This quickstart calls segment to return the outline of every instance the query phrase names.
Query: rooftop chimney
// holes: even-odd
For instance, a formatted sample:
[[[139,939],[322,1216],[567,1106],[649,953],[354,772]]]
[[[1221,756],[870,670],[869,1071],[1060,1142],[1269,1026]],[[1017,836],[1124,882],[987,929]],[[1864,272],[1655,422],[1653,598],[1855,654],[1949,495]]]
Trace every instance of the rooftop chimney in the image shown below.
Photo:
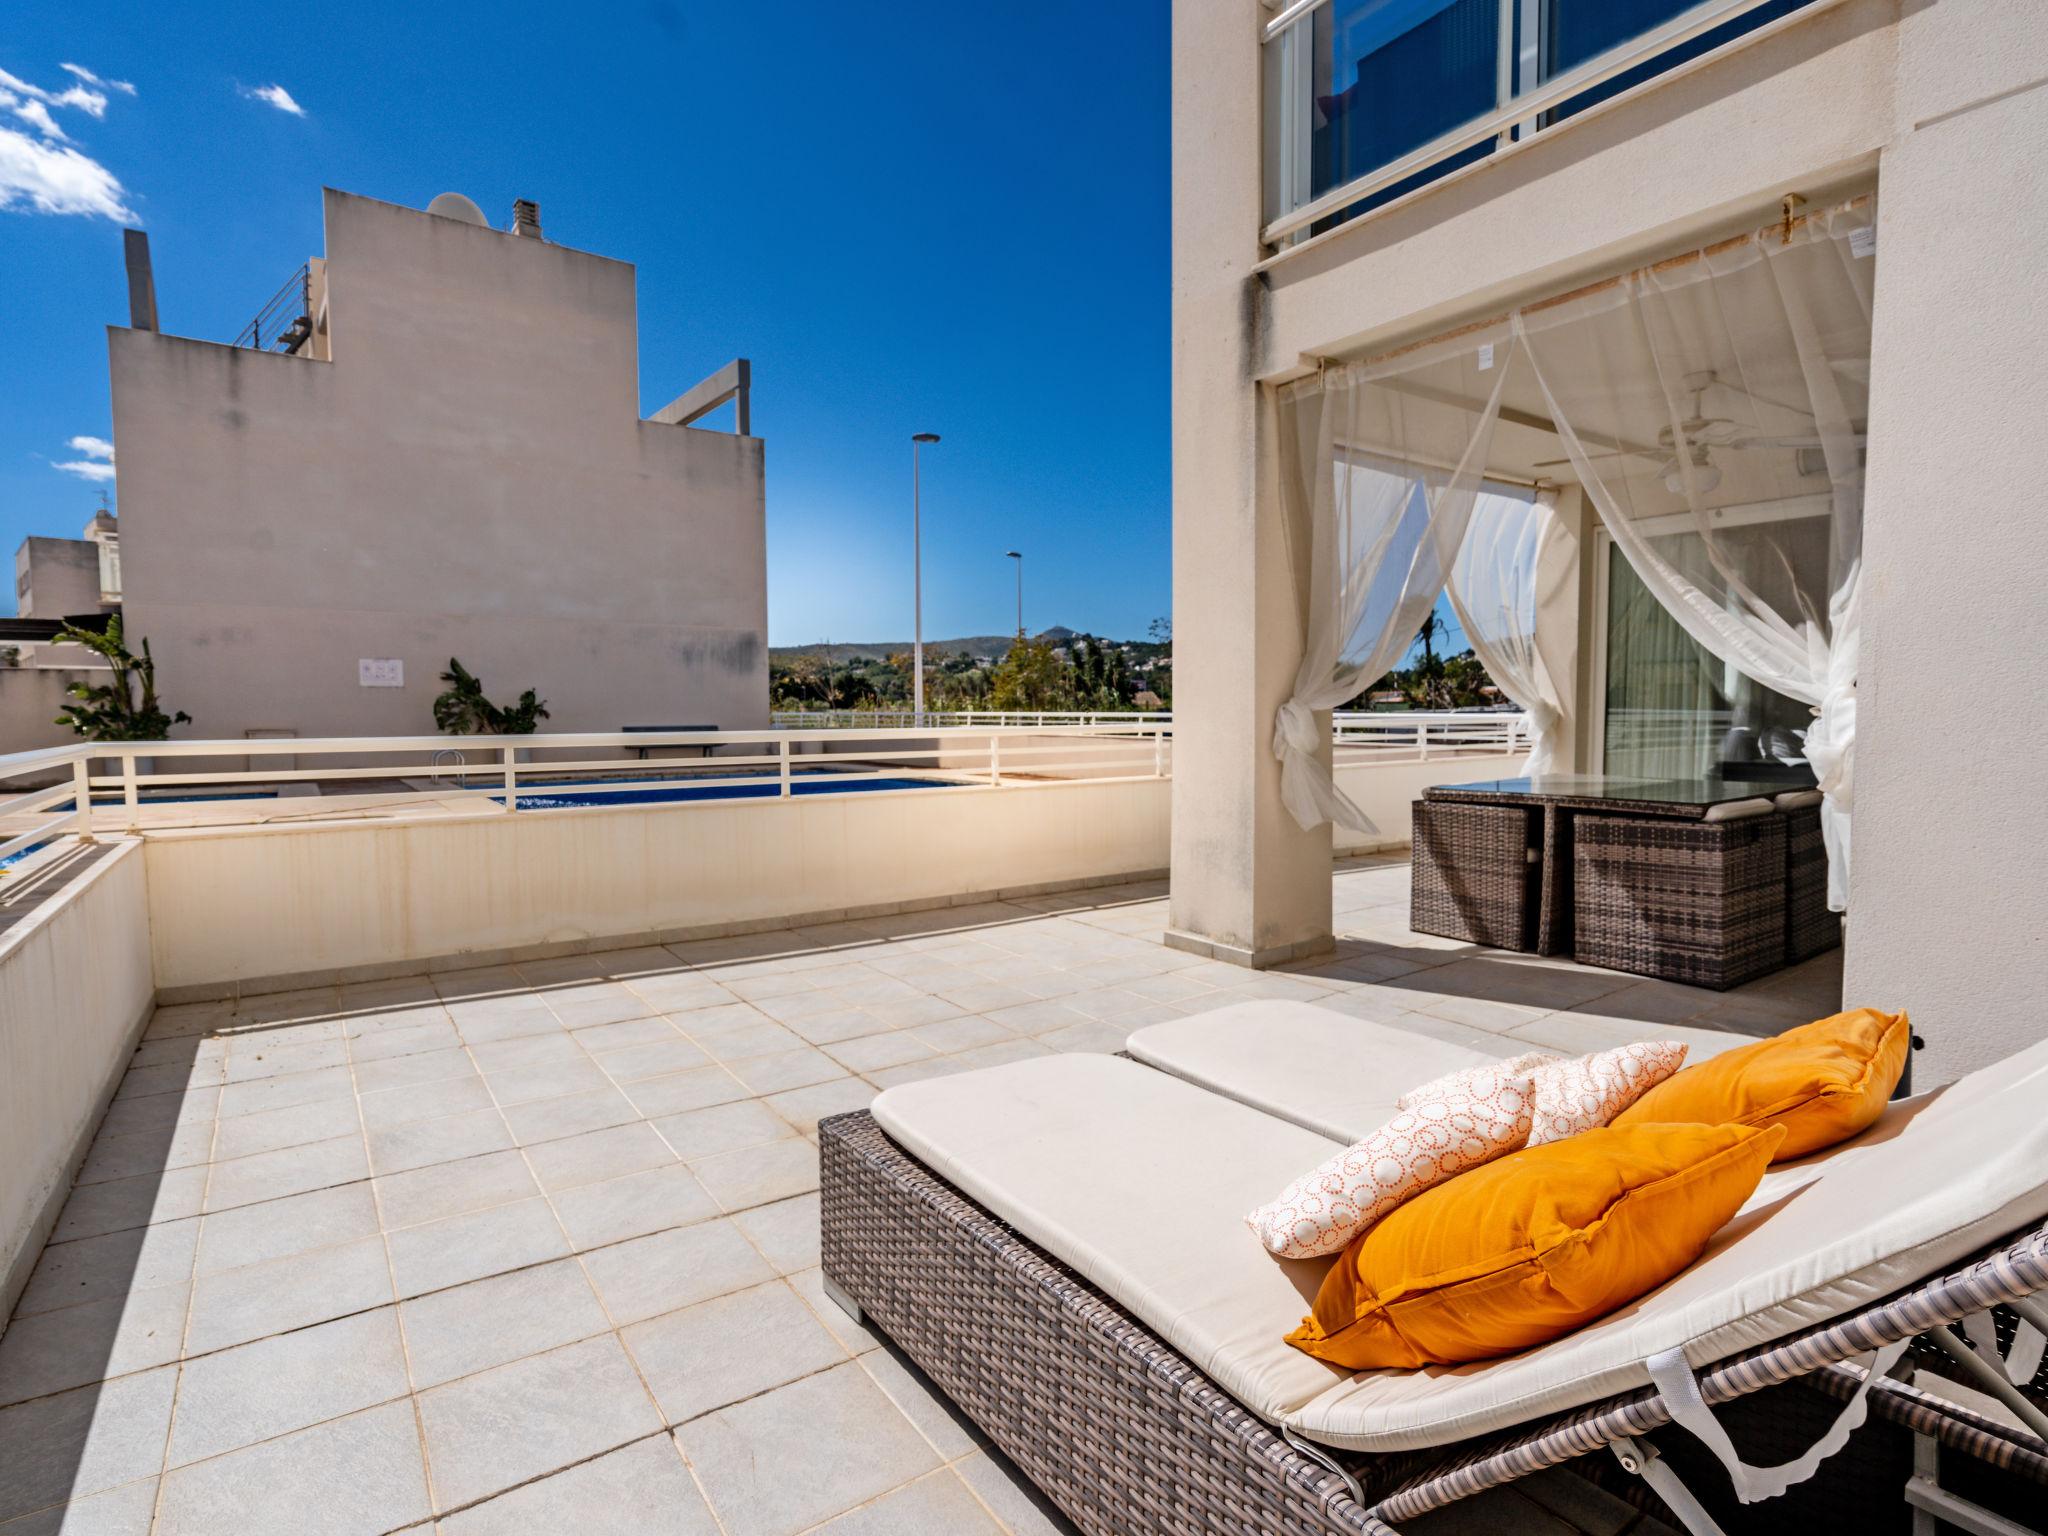
[[[131,327],[138,330],[156,331],[158,327],[157,310],[148,240],[144,232],[134,229],[124,229],[124,254],[128,283]]]
[[[537,203],[524,199],[515,199],[513,206],[513,232],[518,235],[541,238],[542,233],[539,207]]]

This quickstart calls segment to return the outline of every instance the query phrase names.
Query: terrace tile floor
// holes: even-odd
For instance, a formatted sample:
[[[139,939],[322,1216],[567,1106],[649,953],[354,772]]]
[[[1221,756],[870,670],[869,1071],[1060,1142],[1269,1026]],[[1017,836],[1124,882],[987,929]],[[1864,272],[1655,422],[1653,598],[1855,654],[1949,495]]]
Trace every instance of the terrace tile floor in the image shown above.
[[[1163,890],[1136,886],[156,1011],[0,1345],[0,1536],[55,1532],[480,1533],[579,1529],[765,1536],[1065,1531],[1069,1528],[888,1342],[854,1324],[823,1297],[818,1266],[816,1122],[897,1083],[1062,1050],[1114,1051],[1133,1027],[1253,997],[1297,997],[1508,1053],[1534,1043],[1582,1051],[1677,1028],[1769,1033],[1839,1006],[1834,956],[1721,995],[1409,934],[1406,862],[1377,860],[1339,869],[1337,955],[1257,974],[1165,949]],[[1596,1530],[1579,1493],[1538,1506],[1518,1492],[1429,1529]]]

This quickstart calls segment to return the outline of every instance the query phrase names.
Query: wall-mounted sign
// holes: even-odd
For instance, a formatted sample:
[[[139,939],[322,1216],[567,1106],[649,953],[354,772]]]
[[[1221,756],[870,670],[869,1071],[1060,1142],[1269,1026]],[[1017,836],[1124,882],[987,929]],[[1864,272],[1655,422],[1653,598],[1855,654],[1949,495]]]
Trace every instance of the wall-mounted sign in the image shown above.
[[[402,688],[404,684],[404,665],[402,659],[383,659],[361,658],[359,662],[359,686],[366,688]]]

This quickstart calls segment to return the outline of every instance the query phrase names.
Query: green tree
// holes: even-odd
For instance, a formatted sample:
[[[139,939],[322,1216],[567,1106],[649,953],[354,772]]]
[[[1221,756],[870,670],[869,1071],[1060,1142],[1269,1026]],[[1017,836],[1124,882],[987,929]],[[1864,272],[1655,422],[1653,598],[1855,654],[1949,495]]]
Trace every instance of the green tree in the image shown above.
[[[70,725],[78,735],[97,741],[143,741],[167,739],[171,724],[189,723],[191,717],[182,710],[170,715],[158,704],[154,663],[146,637],[139,657],[130,653],[125,644],[122,617],[117,613],[110,617],[104,634],[64,624],[56,637],[59,642],[79,644],[106,659],[112,675],[108,684],[72,683],[65,693],[81,702],[64,707],[54,723]]]
[[[535,733],[538,721],[550,717],[548,709],[533,689],[527,689],[510,709],[493,704],[484,694],[479,680],[456,659],[451,657],[448,670],[439,679],[449,687],[433,701],[433,716],[437,727],[445,733],[465,735]]]
[[[1032,640],[1019,635],[991,678],[990,702],[993,709],[1007,711],[1065,710],[1072,707],[1073,692],[1070,668],[1060,658],[1052,642],[1044,639]]]

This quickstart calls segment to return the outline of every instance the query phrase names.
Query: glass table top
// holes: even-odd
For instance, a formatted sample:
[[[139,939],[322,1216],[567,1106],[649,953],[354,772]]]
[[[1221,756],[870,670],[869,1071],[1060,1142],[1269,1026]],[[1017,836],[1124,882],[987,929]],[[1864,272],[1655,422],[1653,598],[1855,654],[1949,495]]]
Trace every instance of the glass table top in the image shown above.
[[[1674,810],[1700,809],[1727,802],[1759,798],[1768,799],[1799,787],[1780,782],[1706,778],[1664,780],[1590,775],[1549,775],[1432,786],[1424,792],[1427,798],[1471,796],[1546,799],[1600,800],[1639,805],[1667,806]]]

